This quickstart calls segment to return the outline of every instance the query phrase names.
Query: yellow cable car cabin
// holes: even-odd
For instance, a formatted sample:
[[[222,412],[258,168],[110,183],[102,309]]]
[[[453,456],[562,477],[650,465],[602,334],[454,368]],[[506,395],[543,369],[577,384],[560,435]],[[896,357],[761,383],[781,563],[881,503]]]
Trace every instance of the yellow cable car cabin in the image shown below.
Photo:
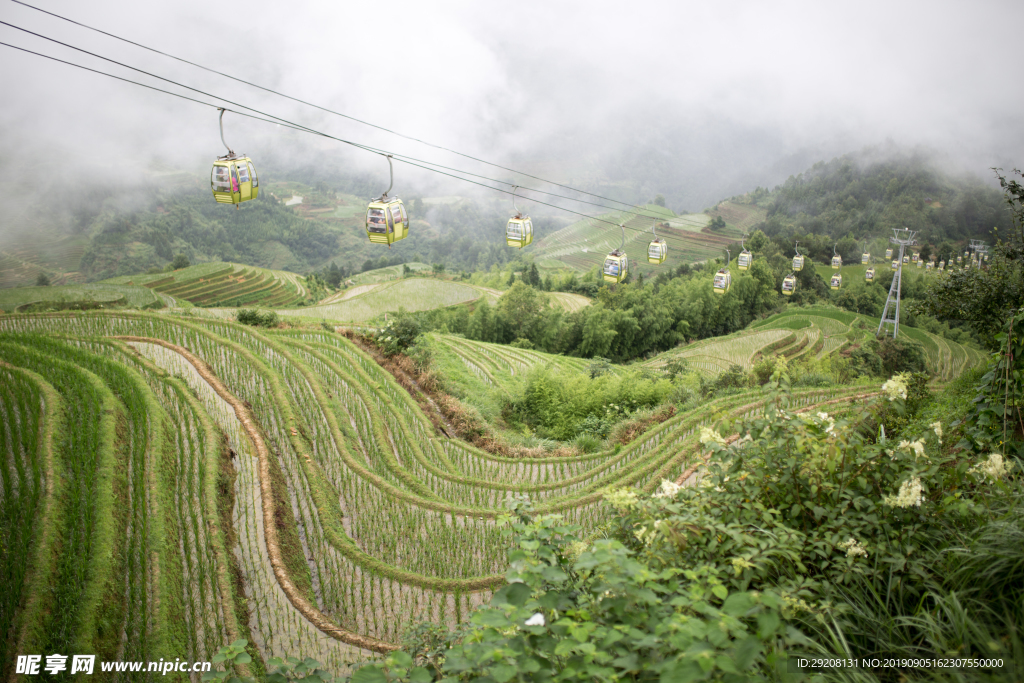
[[[939,262],[938,269],[940,271],[944,271],[944,269],[946,264],[947,263],[943,260]]]
[[[865,273],[865,281],[869,283],[874,281],[875,274],[875,270],[873,267],[869,267]]]
[[[842,264],[842,258],[839,254],[832,256],[831,265],[832,269],[837,269],[841,268]]]
[[[782,286],[782,294],[786,296],[792,296],[796,287],[796,275],[790,274],[783,279]]]
[[[251,161],[248,157],[230,154],[223,157],[218,157],[213,165],[211,179],[212,192],[215,199],[218,203],[231,204],[237,205],[242,202],[256,199],[258,195],[258,177]]]
[[[935,265],[933,261],[930,261],[925,264],[925,268],[927,272],[933,269]]]
[[[741,271],[747,271],[752,263],[752,253],[745,249],[738,255],[737,263],[738,261],[738,269]]]
[[[909,262],[909,256],[905,255],[904,255],[902,260],[903,264],[908,264]]]
[[[713,283],[713,290],[715,294],[724,294],[728,292],[731,286],[731,274],[728,268],[722,268],[715,275]]]
[[[920,269],[923,267],[924,263],[924,261],[920,259],[918,259],[917,262],[917,268]]]
[[[886,260],[891,260],[893,255],[893,250],[894,249],[890,248],[886,250],[885,255]]]
[[[409,219],[401,199],[384,197],[380,200],[375,200],[368,205],[366,217],[366,231],[371,243],[385,244],[389,245],[408,236]]]
[[[794,257],[792,263],[792,269],[798,272],[803,270],[804,264],[804,256],[799,254]]]
[[[659,265],[664,262],[667,257],[667,251],[668,247],[666,241],[661,238],[656,238],[650,242],[647,254],[649,263]]]
[[[870,253],[866,252],[863,252],[861,258],[861,264],[863,265],[867,265],[870,263],[871,257]]]
[[[527,216],[525,217],[514,217],[509,219],[506,228],[506,241],[508,246],[520,248],[531,245],[533,238],[532,220]]]
[[[605,282],[618,283],[622,282],[626,278],[628,271],[628,259],[626,253],[620,249],[616,249],[608,254],[605,261],[603,271],[603,278]]]
[[[891,270],[895,271],[899,269],[899,261],[895,259],[891,261]]]
[[[912,261],[917,262],[921,259],[920,258],[919,252],[914,252],[912,255]]]
[[[842,275],[838,273],[832,276],[830,285],[832,290],[840,290],[842,283]]]
[[[962,257],[958,255],[956,259],[957,266],[962,264]]]

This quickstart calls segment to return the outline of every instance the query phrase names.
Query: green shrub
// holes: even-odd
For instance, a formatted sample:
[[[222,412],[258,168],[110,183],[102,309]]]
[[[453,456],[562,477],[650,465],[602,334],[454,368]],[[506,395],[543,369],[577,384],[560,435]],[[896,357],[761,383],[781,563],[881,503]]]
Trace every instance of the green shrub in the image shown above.
[[[380,331],[371,337],[384,354],[388,356],[403,352],[413,346],[422,331],[421,327],[416,318],[410,315],[400,315]]]
[[[279,321],[278,314],[274,311],[261,312],[256,309],[240,309],[236,314],[236,321],[249,326],[272,327],[276,325]]]
[[[507,417],[526,424],[552,438],[563,440],[571,439],[581,433],[589,433],[603,438],[612,424],[636,410],[661,404],[672,392],[674,387],[668,380],[651,378],[640,369],[621,374],[601,374],[594,378],[557,372],[543,366],[536,366],[530,370],[525,379],[521,395],[513,398],[507,407]]]

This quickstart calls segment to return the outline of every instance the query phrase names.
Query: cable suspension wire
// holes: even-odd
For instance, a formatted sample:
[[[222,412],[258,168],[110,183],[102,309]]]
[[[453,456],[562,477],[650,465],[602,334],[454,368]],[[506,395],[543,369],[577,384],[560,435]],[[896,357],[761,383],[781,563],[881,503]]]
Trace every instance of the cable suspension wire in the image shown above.
[[[211,103],[65,60],[1,41],[0,45],[83,70],[216,109],[228,111],[255,120],[280,126],[340,142],[382,156],[387,156],[389,152],[363,144],[340,138],[322,132],[223,98],[176,82],[95,54],[90,52],[0,21],[1,23],[90,55],[216,99],[236,105],[259,115],[227,108],[215,103]],[[407,157],[394,156],[396,160],[406,164],[501,193],[511,195],[512,191],[439,170]],[[594,216],[536,199],[530,199],[535,203],[578,216],[593,221],[620,228],[620,223]],[[626,212],[641,215],[635,209],[614,209],[603,207],[619,213]],[[646,234],[646,230],[628,227],[632,231]],[[698,238],[681,237],[697,242]]]
[[[180,87],[239,106],[264,116],[268,116],[284,123],[303,128],[311,132],[319,132],[301,125],[228,99],[178,82],[84,49],[4,21],[0,20],[0,24],[77,51]],[[489,181],[515,187],[513,183],[441,165],[429,161],[368,146],[344,141],[382,155],[390,155],[396,158],[402,158]],[[621,211],[622,209],[532,188],[522,188],[529,191],[607,209],[611,211]],[[664,217],[664,216],[646,214],[643,209],[634,205],[628,205],[638,214],[653,218]],[[678,222],[697,227],[703,227],[694,222],[676,218]]]
[[[67,22],[154,53],[264,91],[376,129],[484,164],[582,194],[631,208],[636,207],[632,204],[586,191],[495,163],[396,131],[281,92],[154,48],[35,6],[21,0],[11,0],[15,3]],[[574,201],[584,201],[557,195],[553,195]],[[604,207],[613,210],[622,210],[609,207]],[[543,192],[539,190],[530,190],[536,192]],[[599,207],[604,205],[592,204]]]

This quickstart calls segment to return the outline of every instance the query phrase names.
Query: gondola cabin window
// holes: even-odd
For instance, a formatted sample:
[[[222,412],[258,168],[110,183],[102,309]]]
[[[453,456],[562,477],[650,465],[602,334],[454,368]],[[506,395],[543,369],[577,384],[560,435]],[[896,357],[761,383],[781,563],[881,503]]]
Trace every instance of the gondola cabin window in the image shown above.
[[[212,178],[213,190],[216,192],[231,192],[231,184],[228,166],[213,166]]]
[[[385,209],[379,208],[370,208],[368,211],[368,227],[370,232],[378,233],[382,234],[393,231],[393,227],[388,225],[384,213]]]
[[[618,277],[620,273],[620,263],[618,259],[607,259],[604,268],[604,274],[614,277]]]
[[[252,164],[247,162],[249,173],[251,177],[253,189],[258,187],[258,177]]]

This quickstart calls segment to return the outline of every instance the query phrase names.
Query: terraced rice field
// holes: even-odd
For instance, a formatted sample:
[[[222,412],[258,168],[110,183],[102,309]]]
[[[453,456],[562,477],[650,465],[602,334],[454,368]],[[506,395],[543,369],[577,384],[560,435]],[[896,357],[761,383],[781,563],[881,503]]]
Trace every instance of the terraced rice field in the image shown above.
[[[730,233],[714,233],[702,231],[711,218],[704,214],[676,216],[669,210],[656,205],[645,205],[643,215],[637,212],[615,212],[599,216],[601,220],[585,219],[572,224],[546,237],[535,246],[534,257],[539,266],[552,267],[568,267],[585,272],[602,263],[608,252],[620,246],[622,235],[617,223],[624,222],[626,227],[626,251],[639,269],[652,270],[659,268],[646,263],[647,246],[652,238],[652,215],[659,215],[658,235],[666,240],[669,246],[668,260],[660,267],[670,266],[724,256],[723,248],[736,238]]]
[[[727,396],[665,421],[622,448],[575,458],[506,459],[438,434],[413,398],[370,358],[342,336],[318,330],[262,331],[219,320],[124,312],[0,316],[0,416],[5,489],[17,492],[20,515],[4,517],[4,535],[26,568],[23,576],[3,577],[7,590],[0,604],[0,624],[23,652],[95,652],[103,659],[209,658],[219,644],[245,636],[263,661],[274,655],[312,655],[340,674],[353,662],[393,649],[405,627],[424,619],[454,627],[502,583],[507,546],[495,523],[509,495],[528,494],[541,512],[557,512],[591,530],[606,519],[600,491],[611,484],[652,491],[666,478],[677,479],[699,458],[698,430],[720,414],[749,414],[763,406],[761,394]],[[445,337],[444,342],[497,378],[552,359],[543,354]],[[797,407],[854,395],[855,388],[796,392]],[[566,370],[579,370],[585,360],[561,359]],[[26,598],[27,609],[13,613],[4,606]],[[755,333],[765,340],[778,336],[767,330]]]
[[[880,319],[831,308],[822,307],[790,310],[751,325],[751,330],[767,330],[792,325],[794,321],[807,321],[815,328],[821,329],[820,349],[815,353],[819,358],[832,354],[851,344],[859,344],[874,338]],[[985,357],[981,351],[938,336],[923,330],[901,325],[899,335],[920,343],[924,349],[930,371],[943,381],[952,379],[969,367],[982,363]]]
[[[564,292],[552,292],[548,294],[551,301],[552,305],[562,308],[568,312],[575,312],[586,306],[590,305],[591,300],[585,296]]]
[[[0,310],[9,313],[30,305],[37,304],[58,309],[106,306],[125,306],[143,309],[164,307],[166,302],[149,288],[136,286],[93,283],[76,285],[43,287],[24,287],[8,289],[0,289]]]
[[[140,284],[158,293],[202,307],[234,307],[257,306],[269,308],[293,306],[307,297],[308,293],[302,278],[293,273],[225,263],[205,263],[168,273],[119,277],[103,282],[113,284]]]
[[[81,236],[65,236],[50,238],[44,236],[37,238],[22,238],[5,244],[0,252],[0,288],[15,287],[22,287],[34,284],[40,272],[47,274],[53,283],[64,284],[79,282],[83,279],[78,272],[80,260],[88,243],[88,238]]]
[[[389,312],[397,312],[401,307],[410,312],[427,310],[474,301],[483,296],[493,297],[492,290],[464,283],[428,278],[408,278],[376,285],[360,285],[368,288],[325,304],[295,309],[277,310],[281,316],[323,319],[343,323],[356,323],[368,321]]]
[[[873,337],[878,325],[878,319],[837,309],[823,307],[790,310],[755,323],[744,332],[686,345],[658,355],[644,364],[656,368],[664,367],[672,358],[685,358],[690,367],[712,378],[735,364],[749,371],[759,354],[780,354],[792,359],[798,359],[812,354],[820,359],[835,353],[854,343],[862,343]],[[967,368],[983,361],[982,352],[902,324],[900,334],[921,343],[926,351],[930,371],[943,381],[951,379]]]

